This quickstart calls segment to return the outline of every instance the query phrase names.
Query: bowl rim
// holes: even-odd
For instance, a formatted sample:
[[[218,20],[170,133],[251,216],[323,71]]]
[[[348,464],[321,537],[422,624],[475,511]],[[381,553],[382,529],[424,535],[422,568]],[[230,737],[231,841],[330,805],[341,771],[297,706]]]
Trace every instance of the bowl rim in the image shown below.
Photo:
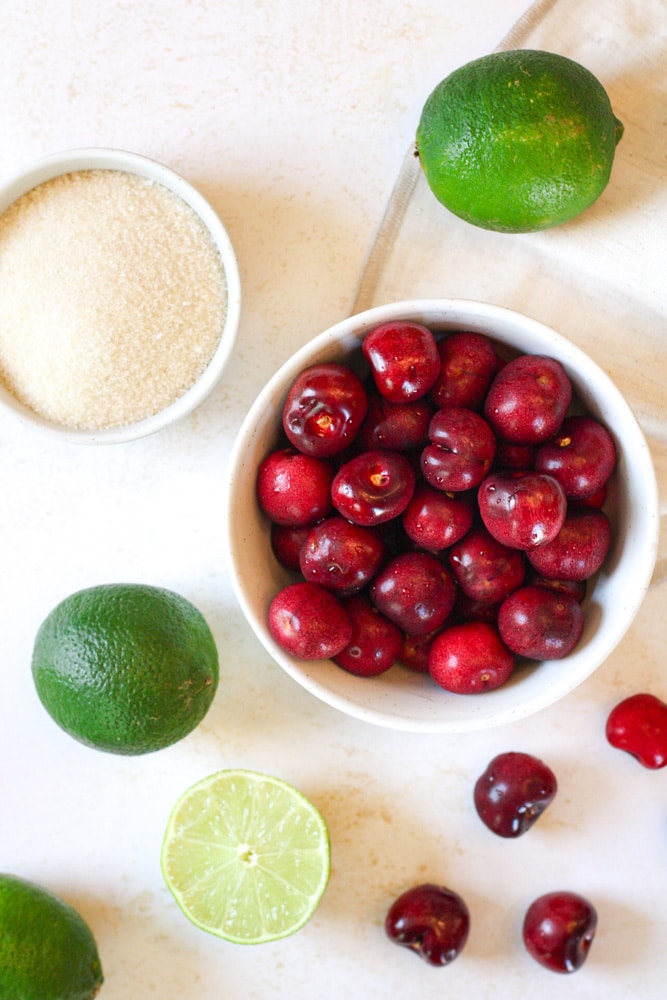
[[[339,321],[298,348],[272,375],[249,409],[236,436],[230,455],[223,508],[223,526],[226,558],[233,591],[249,626],[272,659],[305,689],[330,706],[364,722],[404,732],[437,733],[469,732],[504,725],[536,713],[561,699],[589,677],[616,648],[633,621],[649,587],[657,553],[660,520],[657,480],[648,444],[633,410],[612,379],[594,360],[568,338],[548,326],[512,309],[476,300],[456,298],[431,298],[385,303]],[[487,329],[519,321],[526,336],[538,335],[541,343],[552,343],[560,354],[565,351],[579,372],[594,376],[597,384],[603,386],[611,407],[622,413],[624,425],[629,435],[630,460],[641,468],[645,515],[634,525],[635,545],[639,546],[631,592],[624,595],[624,613],[607,622],[603,639],[596,635],[596,652],[591,661],[535,695],[495,711],[488,711],[494,691],[478,696],[449,696],[477,702],[478,709],[459,719],[411,719],[391,710],[378,709],[330,689],[320,678],[321,661],[295,661],[279,647],[257,615],[237,567],[238,552],[243,548],[243,540],[234,516],[234,494],[238,476],[243,475],[244,457],[268,406],[285,396],[290,379],[327,350],[360,344],[366,332],[384,321],[406,318],[444,329],[462,327],[457,317],[461,310],[474,311],[476,321]],[[352,678],[352,682],[367,685],[377,679]],[[497,331],[489,335],[501,340]]]
[[[134,423],[96,430],[71,428],[48,420],[22,403],[4,386],[0,385],[0,402],[23,423],[35,427],[42,434],[61,441],[86,445],[123,443],[151,435],[182,418],[202,403],[217,384],[231,356],[239,331],[242,298],[238,262],[227,230],[212,206],[191,182],[171,168],[148,156],[119,148],[107,147],[81,147],[49,153],[22,168],[0,184],[0,215],[20,197],[41,184],[65,174],[91,169],[114,170],[137,175],[160,184],[179,197],[195,212],[212,238],[221,258],[226,285],[227,300],[225,317],[218,344],[206,368],[192,386],[176,400],[157,413]]]

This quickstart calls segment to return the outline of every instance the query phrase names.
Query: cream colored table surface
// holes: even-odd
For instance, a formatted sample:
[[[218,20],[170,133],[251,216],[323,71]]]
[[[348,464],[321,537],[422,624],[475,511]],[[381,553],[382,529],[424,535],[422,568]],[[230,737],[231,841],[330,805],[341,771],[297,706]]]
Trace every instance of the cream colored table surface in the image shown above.
[[[584,686],[556,706],[503,730],[450,738],[393,733],[349,719],[301,690],[266,656],[240,613],[226,575],[220,525],[227,457],[244,415],[262,384],[295,348],[347,314],[371,242],[428,92],[452,68],[493,48],[527,5],[526,0],[341,0],[267,0],[263,2],[54,0],[51,4],[0,2],[0,180],[41,155],[70,147],[111,145],[147,154],[183,173],[209,198],[227,226],[237,251],[245,296],[237,348],[224,380],[200,410],[166,433],[132,444],[93,449],[54,444],[0,413],[2,575],[0,609],[2,646],[0,868],[46,884],[75,904],[94,928],[105,968],[104,1000],[234,1000],[420,997],[661,998],[667,971],[665,845],[667,772],[652,773],[605,745],[605,716],[621,691],[656,685],[667,638],[659,588],[652,591],[623,645]],[[223,665],[218,696],[203,725],[185,741],[157,754],[126,760],[81,747],[55,727],[37,701],[29,669],[35,629],[54,604],[77,588],[123,579],[175,588],[203,609],[215,633]],[[180,915],[161,879],[158,851],[174,798],[195,780],[228,765],[269,771],[295,783],[319,805],[331,829],[333,857],[331,884],[313,921],[297,935],[273,945],[244,949],[198,931]],[[513,748],[544,756],[560,777],[559,799],[527,838],[503,842],[483,829],[471,806],[472,783],[492,755]],[[441,881],[462,893],[471,908],[472,929],[465,953],[448,969],[433,969],[384,939],[384,911],[399,890],[424,879]],[[541,970],[521,949],[519,930],[524,910],[535,894],[566,887],[590,896],[599,908],[599,933],[586,968],[567,979]],[[637,659],[633,638],[650,629],[656,641]]]

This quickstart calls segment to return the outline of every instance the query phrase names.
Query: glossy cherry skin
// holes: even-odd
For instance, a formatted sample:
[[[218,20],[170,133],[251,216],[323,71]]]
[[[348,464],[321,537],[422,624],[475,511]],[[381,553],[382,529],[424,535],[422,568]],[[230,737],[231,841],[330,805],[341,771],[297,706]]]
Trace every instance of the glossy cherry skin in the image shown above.
[[[299,567],[304,579],[321,585],[341,596],[348,596],[359,591],[375,576],[385,557],[385,546],[380,535],[373,529],[352,523],[340,516],[335,515],[321,521],[310,529],[299,553]]]
[[[496,442],[494,434],[486,421],[475,411],[464,408],[447,407],[437,411],[431,419],[428,434],[431,443],[422,450],[421,469],[424,479],[435,488],[446,491],[458,492],[469,490],[479,485],[489,471],[495,454]]]
[[[416,478],[411,463],[405,455],[395,451],[374,450],[363,452],[342,465],[335,474],[331,487],[332,504],[340,514],[355,523],[367,526],[377,525],[399,516],[408,504],[414,492]]]
[[[278,644],[292,656],[305,659],[328,659],[338,654],[350,642],[352,635],[352,623],[340,600],[328,590],[316,584],[301,581],[288,585],[275,595],[269,607],[268,622],[270,633]]]
[[[448,554],[448,561],[459,586],[470,599],[484,603],[499,603],[522,584],[525,576],[526,566],[523,553],[500,543],[482,526],[473,526],[467,534],[450,548]]]
[[[311,528],[309,525],[298,527],[280,525],[273,523],[271,527],[271,546],[274,556],[281,565],[293,572],[300,572],[300,554],[301,548]]]
[[[610,433],[599,421],[583,414],[566,417],[556,435],[537,449],[535,460],[536,470],[548,473],[560,481],[567,498],[587,498],[593,496],[605,486],[615,467],[616,461],[616,449]]]
[[[344,600],[343,604],[352,622],[352,635],[350,641],[341,652],[333,657],[334,662],[354,675],[365,677],[377,676],[387,670],[398,660],[402,647],[402,634],[399,628],[376,609],[365,593],[358,593]]]
[[[298,527],[311,525],[332,511],[331,489],[334,473],[333,468],[327,460],[304,455],[292,447],[275,450],[260,463],[256,485],[258,502],[266,515],[272,522],[290,527]]]
[[[606,557],[611,541],[611,528],[609,520],[604,512],[596,509],[583,508],[571,510],[566,517],[560,532],[552,541],[526,552],[527,557],[536,571],[546,577],[577,581],[586,580],[600,569]]]
[[[382,397],[378,390],[370,390],[368,394],[368,407],[366,415],[357,435],[356,444],[365,450],[384,449],[395,450],[404,452],[423,447],[428,441],[428,429],[433,413],[433,407],[424,397],[407,403],[392,403]]]
[[[460,494],[448,494],[419,481],[416,485],[414,493],[402,516],[402,524],[406,534],[417,546],[428,551],[437,552],[448,548],[462,538],[472,526],[475,508],[468,498]]]
[[[463,899],[454,891],[433,883],[425,883],[413,887],[400,895],[389,908],[385,920],[385,932],[391,941],[411,950],[429,964],[435,966],[449,965],[461,952],[468,938],[470,923],[469,911]]]
[[[558,594],[544,587],[527,585],[516,590],[501,603],[498,613],[498,629],[505,644],[517,655],[538,660],[550,660],[561,659],[572,651],[580,639],[584,624],[584,614],[581,604],[574,597],[564,594]]]
[[[554,359],[538,355],[523,354],[508,362],[496,375],[489,389],[484,406],[484,415],[498,436],[510,442],[520,444],[539,444],[554,435],[562,423],[572,398],[572,387],[568,376],[561,364]]]
[[[322,363],[310,367],[301,372],[293,382],[283,407],[282,416],[283,429],[290,443],[301,452],[318,457],[328,457],[342,452],[354,439],[367,412],[367,396],[361,379],[346,365],[335,363]]]
[[[503,544],[523,550],[531,549],[554,539],[562,528],[567,511],[567,502],[563,488],[554,477],[543,473],[530,472],[514,474],[495,472],[486,477],[478,488],[478,504],[481,517],[489,532]]]
[[[404,631],[412,635],[426,635],[443,625],[453,608],[456,597],[456,587],[453,577],[448,568],[434,554],[415,551],[400,554],[391,559],[376,575],[370,585],[370,597],[377,608]]]
[[[439,375],[431,391],[431,397],[438,407],[452,406],[476,409],[481,407],[490,384],[498,369],[498,358],[490,340],[480,333],[469,331],[456,331],[438,341],[438,348],[441,364]]]
[[[597,912],[589,901],[576,893],[562,891],[548,893],[536,899],[527,910],[522,929],[524,943],[529,953],[539,964],[552,971],[560,973],[572,973],[581,968],[587,957],[597,929]]]
[[[503,838],[516,838],[527,832],[553,800],[557,792],[557,781],[553,772],[544,762],[530,754],[515,752],[505,752],[494,757],[474,785],[474,804],[479,817],[492,832]]]
[[[474,621],[446,627],[435,636],[429,651],[429,672],[434,681],[446,690],[460,694],[476,694],[495,689],[503,684],[510,676],[514,668],[514,656],[503,643],[494,625],[482,621]]]
[[[362,345],[362,351],[371,368],[371,373],[380,394],[390,402],[399,403],[409,402],[422,397],[432,388],[440,369],[440,360],[435,339],[432,332],[424,325],[417,323],[392,321],[380,325],[367,334]]]
[[[644,767],[650,769],[659,769],[667,765],[667,704],[652,694],[642,692],[631,696],[618,703],[609,714],[606,725],[606,737],[611,746],[629,753]]]

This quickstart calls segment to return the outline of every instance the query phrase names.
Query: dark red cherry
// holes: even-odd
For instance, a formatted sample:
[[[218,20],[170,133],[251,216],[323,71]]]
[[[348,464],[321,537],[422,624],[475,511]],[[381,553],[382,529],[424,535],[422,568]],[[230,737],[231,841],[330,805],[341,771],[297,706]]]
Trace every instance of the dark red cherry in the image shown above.
[[[572,385],[563,367],[557,360],[539,355],[523,354],[508,362],[496,375],[489,389],[484,406],[484,415],[497,435],[510,442],[529,445],[541,443],[556,433],[564,418],[572,397]]]
[[[562,486],[554,477],[543,473],[529,472],[512,473],[494,472],[485,478],[478,490],[478,502],[480,514],[485,525],[491,534],[505,545],[524,550],[531,549],[554,539],[562,528],[567,511],[567,501]]]
[[[317,583],[335,592],[340,596],[348,596],[359,591],[374,577],[385,557],[385,544],[375,529],[355,524],[337,515],[322,520],[311,528],[300,550],[299,565],[303,577],[310,582]]]
[[[381,395],[390,402],[402,403],[421,398],[431,389],[440,370],[440,361],[435,339],[431,331],[422,324],[402,321],[392,321],[380,325],[367,334],[362,345],[362,351],[370,366],[372,376]]]
[[[390,560],[377,574],[370,585],[370,597],[376,607],[404,631],[412,635],[424,635],[440,627],[447,619],[453,607],[456,596],[456,586],[450,570],[434,554],[415,551],[401,554]]]
[[[584,627],[584,614],[581,604],[574,597],[539,586],[526,586],[516,590],[503,601],[498,611],[498,628],[503,641],[516,655],[539,660],[561,659],[572,651],[578,642]]]
[[[490,469],[495,452],[496,442],[494,434],[486,421],[477,413],[471,409],[447,407],[437,411],[432,417],[428,432],[431,443],[422,450],[421,469],[424,478],[432,487],[445,491],[459,492],[469,490],[479,485]]]
[[[367,400],[365,389],[359,377],[346,365],[335,363],[321,363],[305,369],[293,382],[284,405],[282,415],[283,428],[290,443],[301,452],[318,457],[328,457],[341,452],[353,441],[366,414]]]
[[[539,964],[552,971],[565,974],[577,971],[585,962],[595,935],[597,926],[597,913],[593,905],[585,898],[573,892],[561,891],[547,893],[534,901],[528,909],[523,923],[522,934],[525,945],[529,953]]]
[[[483,621],[472,621],[446,627],[435,636],[429,651],[429,673],[438,685],[451,692],[461,694],[477,694],[497,688],[509,678],[514,668],[514,656],[503,643],[495,626]]]
[[[585,499],[593,496],[603,489],[616,465],[616,449],[610,433],[600,422],[589,416],[576,415],[565,418],[556,435],[537,449],[535,460],[536,470],[550,474],[560,482],[568,498]]]
[[[452,406],[476,409],[481,406],[489,386],[497,370],[498,360],[495,350],[490,340],[482,334],[470,331],[456,331],[442,338],[437,344],[441,363],[439,375],[431,391],[431,397],[438,407]]]
[[[605,560],[611,541],[611,526],[608,518],[604,512],[596,509],[581,508],[572,510],[566,517],[560,532],[553,540],[526,552],[527,558],[537,572],[546,577],[567,580],[579,581],[586,580],[599,570]]]
[[[442,967],[452,962],[461,952],[468,938],[470,923],[469,911],[461,896],[449,889],[432,883],[426,883],[413,887],[400,895],[389,908],[385,920],[385,931],[390,940],[411,950],[429,964]]]
[[[479,817],[492,832],[503,838],[516,838],[527,832],[553,800],[557,792],[557,780],[552,770],[541,760],[530,754],[518,752],[505,752],[494,757],[474,785],[474,804]]]
[[[343,605],[352,622],[352,635],[348,645],[332,658],[337,664],[353,674],[364,677],[376,676],[388,670],[396,661],[401,653],[402,643],[402,634],[399,628],[376,609],[369,599],[366,593],[359,593],[344,599]]]
[[[400,515],[409,503],[414,491],[416,479],[411,463],[404,454],[393,451],[376,450],[363,452],[342,465],[335,474],[331,488],[332,504],[342,516],[358,524],[369,526],[377,525]]]

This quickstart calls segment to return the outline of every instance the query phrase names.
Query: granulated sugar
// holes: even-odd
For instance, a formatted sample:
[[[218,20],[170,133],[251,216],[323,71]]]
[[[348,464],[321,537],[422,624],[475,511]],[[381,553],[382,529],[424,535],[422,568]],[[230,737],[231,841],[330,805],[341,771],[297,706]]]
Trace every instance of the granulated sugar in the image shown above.
[[[95,430],[124,426],[155,414],[179,398],[206,368],[220,340],[227,306],[225,277],[220,255],[204,225],[190,206],[166,187],[134,174],[115,170],[98,169],[78,171],[55,178],[29,191],[0,216],[0,380],[17,399],[48,420],[72,429]]]

